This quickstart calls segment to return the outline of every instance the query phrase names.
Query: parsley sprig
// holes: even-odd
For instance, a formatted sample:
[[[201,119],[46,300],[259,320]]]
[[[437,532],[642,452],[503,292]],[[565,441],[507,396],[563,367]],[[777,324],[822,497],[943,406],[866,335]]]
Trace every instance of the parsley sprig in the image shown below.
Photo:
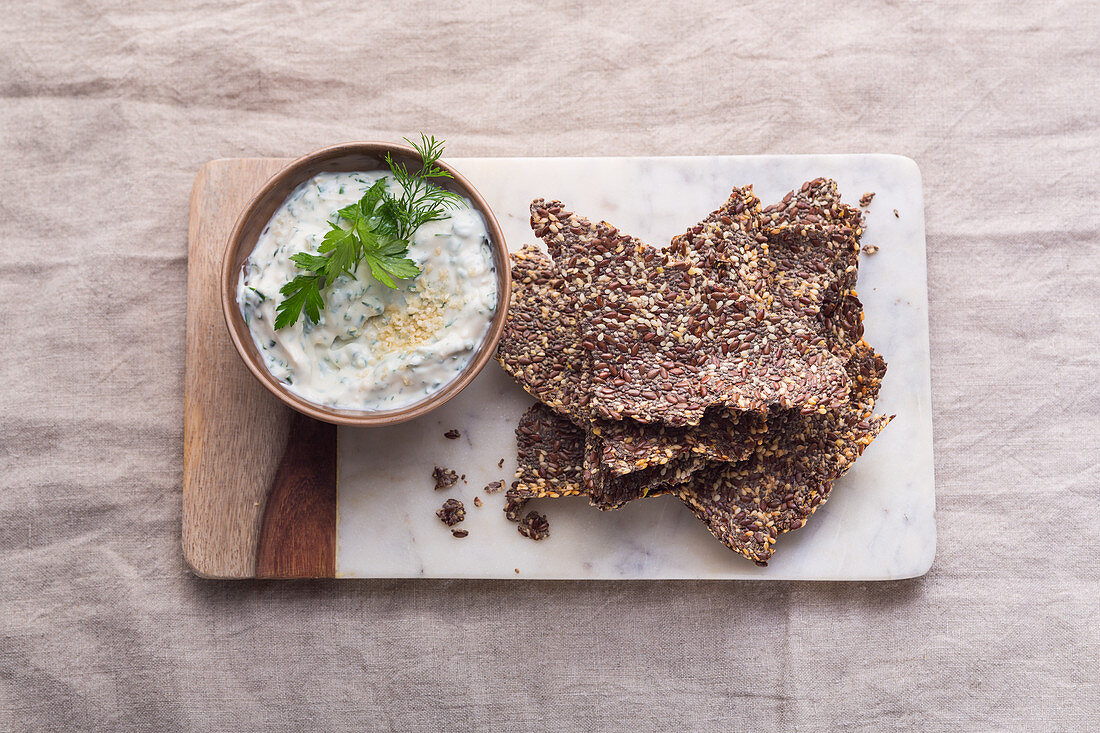
[[[386,177],[376,181],[358,202],[336,211],[337,221],[325,235],[316,254],[304,252],[293,255],[290,259],[303,271],[280,289],[283,299],[276,308],[275,330],[295,324],[303,312],[309,321],[317,323],[324,305],[323,291],[344,274],[355,280],[360,265],[365,261],[372,277],[387,287],[397,288],[396,279],[414,279],[421,271],[418,265],[407,256],[412,237],[420,225],[445,218],[449,209],[458,208],[463,201],[459,195],[431,183],[431,179],[450,179],[452,174],[436,165],[443,152],[443,142],[422,134],[419,144],[406,139],[421,157],[421,168],[414,172],[387,154],[386,162],[399,186],[400,196],[395,196],[386,189]]]

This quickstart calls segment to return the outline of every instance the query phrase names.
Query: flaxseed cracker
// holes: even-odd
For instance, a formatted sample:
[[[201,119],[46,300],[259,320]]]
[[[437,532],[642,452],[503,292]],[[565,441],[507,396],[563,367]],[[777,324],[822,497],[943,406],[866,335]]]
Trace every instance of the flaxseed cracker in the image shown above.
[[[614,235],[607,225],[586,225],[584,229],[569,220],[571,216],[556,202],[548,204],[540,198],[531,204],[531,224],[536,234],[546,242],[551,258],[531,244],[512,254],[512,288],[509,318],[496,353],[497,359],[508,373],[531,395],[557,412],[581,423],[592,418],[589,402],[591,375],[591,355],[582,345],[580,334],[582,313],[577,309],[577,280],[564,277],[569,268],[584,269],[592,266],[601,249]]]
[[[735,279],[742,291],[765,292],[786,307],[801,306],[804,316],[817,316],[828,347],[845,362],[848,375],[858,386],[848,402],[823,414],[803,415],[790,410],[781,412],[751,459],[732,465],[708,467],[679,487],[651,480],[640,492],[636,476],[629,482],[599,483],[604,477],[585,476],[584,454],[593,450],[595,429],[586,436],[573,424],[547,412],[554,425],[539,435],[557,449],[556,460],[527,463],[527,478],[516,482],[524,496],[550,496],[586,493],[598,505],[618,505],[623,499],[675,490],[719,538],[754,561],[766,562],[777,534],[799,527],[827,496],[833,479],[843,472],[890,418],[870,414],[885,364],[860,338],[862,334],[862,309],[849,286],[855,283],[855,272],[843,258],[858,249],[859,225],[834,224],[841,216],[823,213],[822,201],[834,206],[824,181],[814,181],[787,197],[781,216],[768,216],[768,233],[760,233],[762,211],[746,196],[734,197],[709,219],[728,226],[732,236],[722,236],[722,244],[740,236],[737,246],[721,249],[691,244],[691,256],[718,254],[729,263],[728,252],[749,253]],[[792,274],[799,255],[788,255],[788,262],[774,266],[767,261],[772,247],[779,253],[815,251],[820,253],[846,237],[855,241],[855,249],[833,248],[833,266],[826,265],[816,286],[799,291],[794,288],[815,277]],[[567,220],[570,234],[594,233],[618,238],[607,224],[586,228],[566,214],[540,234],[560,234]],[[605,451],[607,433],[630,439],[633,429],[632,423],[597,421],[612,426],[603,436]],[[685,441],[673,439],[670,449],[653,442],[668,460],[675,460]],[[826,236],[814,236],[816,222],[809,216],[824,219]],[[558,247],[558,258],[584,259],[584,253],[570,255],[564,247]],[[608,488],[626,486],[632,491],[617,494]],[[586,283],[582,277],[572,285],[575,292]],[[804,202],[817,199],[817,210]],[[562,472],[563,459],[572,467]],[[751,231],[754,245],[745,244]]]
[[[585,431],[541,403],[535,403],[522,417],[516,431],[518,447],[518,467],[515,481],[507,494],[508,498],[517,501],[535,498],[585,495],[592,505],[602,509],[614,509],[631,500],[652,494],[655,490],[670,491],[672,486],[690,476],[704,462],[684,459],[648,470],[637,471],[625,476],[615,476],[607,472],[594,476],[586,476],[584,471]]]
[[[690,261],[701,269],[711,271],[721,268],[722,275],[741,292],[750,293],[757,299],[767,299],[771,290],[768,237],[761,229],[761,203],[750,186],[734,188],[724,204],[681,235],[674,237],[667,250],[677,258]]]
[[[582,461],[581,479],[584,492],[592,505],[604,510],[617,509],[632,500],[668,491],[689,481],[694,474],[708,464],[707,459],[684,452],[675,458],[621,475],[616,475],[600,462],[599,457],[602,447],[601,439],[588,431],[585,435],[585,451]]]
[[[561,282],[554,274],[551,260],[534,246],[527,246],[512,256],[514,292],[509,321],[498,352],[498,359],[509,373],[533,396],[562,413],[574,413],[574,419],[583,424],[584,417],[582,393],[585,381],[582,365],[587,353],[576,353],[571,305],[566,302]],[[616,424],[608,423],[605,428],[613,442],[620,429]],[[591,485],[608,486],[607,482],[592,475],[597,471],[593,468],[590,475]],[[583,493],[564,479],[562,490],[572,493]],[[643,460],[640,464],[632,465],[631,471],[645,469],[649,462]],[[635,428],[624,440],[630,441],[640,436]],[[718,458],[723,448],[717,447],[710,453]],[[687,450],[672,450],[678,456]],[[665,463],[673,457],[667,456],[659,463]]]
[[[498,352],[498,359],[509,373],[532,395],[583,424],[586,418],[583,393],[585,376],[583,366],[587,352],[579,351],[569,333],[573,325],[572,308],[560,278],[555,276],[553,263],[535,247],[528,246],[513,255],[513,274],[514,292],[509,321]],[[651,438],[642,440],[640,424],[620,426],[612,421],[596,421],[605,424],[602,433],[608,446],[612,449],[624,442],[618,453],[632,452],[634,465],[618,464],[620,474],[662,463],[689,452],[720,460],[729,460],[734,452],[741,458],[746,451],[746,441],[735,436],[729,428],[715,420],[706,420],[697,437],[687,434],[685,444],[662,447],[664,428],[657,429]],[[566,259],[570,253],[558,249],[559,258]],[[653,450],[652,456],[641,453],[647,446]],[[603,225],[595,230],[606,234],[608,230]],[[579,247],[580,254],[587,254],[589,250]],[[673,440],[670,431],[666,440]]]
[[[856,388],[857,395],[850,408],[810,416],[786,410],[785,425],[776,425],[751,459],[737,464],[713,464],[711,468],[697,473],[690,482],[678,488],[677,495],[704,523],[712,534],[732,550],[761,565],[766,565],[771,556],[777,535],[800,528],[828,497],[834,480],[841,476],[892,418],[871,413],[873,398],[870,394],[878,385],[866,383]],[[870,364],[854,370],[873,369]]]
[[[828,497],[833,481],[844,473],[891,418],[872,414],[873,403],[884,368],[880,356],[865,348],[861,363],[851,365],[852,374],[865,376],[852,403],[843,410],[808,415],[787,409],[769,417],[769,432],[757,436],[758,446],[751,459],[735,463],[713,463],[691,466],[685,476],[675,475],[688,464],[673,461],[659,473],[650,470],[613,478],[610,483],[597,487],[586,486],[583,472],[584,432],[542,404],[536,404],[524,415],[519,430],[519,477],[507,497],[520,508],[529,498],[586,495],[594,506],[604,509],[615,508],[632,499],[674,492],[724,545],[759,564],[768,563],[777,535],[800,528]]]
[[[584,354],[567,332],[575,322],[574,307],[566,293],[571,285],[553,276],[554,264],[531,246],[514,255],[514,279],[517,291],[513,306],[514,324],[510,324],[498,353],[506,369],[536,397],[581,423],[588,419],[587,410],[576,408],[577,401],[585,401],[583,363]],[[593,265],[593,258],[601,260],[610,245],[643,246],[639,241],[623,236],[606,223],[594,225],[567,212],[557,203],[547,204],[539,199],[532,206],[532,225],[558,258],[575,268],[578,264]],[[742,255],[734,269],[741,273],[736,282],[742,291],[752,288],[751,278],[762,279],[767,271],[767,241],[760,231],[760,204],[749,187],[734,190],[725,205],[673,242],[673,250],[709,225],[719,228],[727,238],[730,233],[750,234],[763,242],[726,248],[723,252],[727,261],[734,252]],[[810,222],[796,221],[793,217],[808,206],[794,191],[784,201],[791,202],[790,211],[775,212],[769,220],[772,229],[801,233],[816,215],[812,212],[806,215]],[[635,468],[643,468],[684,453],[683,445],[662,446],[655,438],[645,442],[655,450],[649,455],[635,453]],[[719,446],[710,446],[705,435],[690,442],[694,450],[717,459],[726,458]],[[612,448],[621,443],[613,423],[602,430],[606,445]],[[656,392],[627,388],[628,395],[648,399]],[[812,196],[821,180],[802,186]],[[627,426],[623,441],[630,444],[634,431]],[[613,469],[622,474],[630,467],[620,462]],[[636,452],[640,445],[636,443],[622,449]],[[729,432],[717,425],[716,437]],[[589,290],[587,281],[581,278],[582,289]],[[596,295],[595,306],[601,306],[601,295]],[[694,237],[703,242],[707,237]]]
[[[863,340],[862,306],[853,292],[847,294],[822,315],[823,326],[836,353],[844,356],[852,387],[849,400],[843,408],[821,414],[803,415],[790,410],[769,420],[769,431],[753,458],[740,464],[716,466],[695,475],[690,483],[677,488],[678,495],[722,543],[759,564],[766,565],[778,535],[801,527],[829,496],[835,478],[841,477],[893,417],[874,414],[874,407],[886,368],[884,360]]]
[[[861,224],[860,211],[842,204],[834,182],[820,177],[787,194],[781,203],[763,209],[751,186],[734,189],[725,204],[672,242],[669,250],[703,268],[714,268],[716,260],[724,263],[726,275],[743,291],[749,291],[801,313],[810,325],[820,323],[821,309],[827,301],[841,297],[855,282]],[[660,427],[655,435],[647,436],[645,428],[635,429],[628,418],[619,422],[597,421],[592,430],[604,438],[603,461],[618,474],[668,461],[689,451],[716,460],[741,460],[752,444],[742,427],[724,420],[720,411],[710,410],[700,423],[701,431]],[[729,451],[730,444],[746,447],[743,451]],[[737,413],[757,417],[754,413]]]
[[[523,414],[516,429],[518,450],[516,479],[507,493],[508,497],[529,499],[529,498],[570,496],[584,493],[582,476],[585,441],[584,431],[543,403],[535,403]]]
[[[755,447],[754,435],[767,430],[765,414],[754,412],[731,412],[713,408],[706,411],[698,425],[677,427],[656,423],[643,423],[627,418],[620,421],[594,420],[587,428],[590,434],[601,439],[597,460],[617,476],[669,462],[686,454],[712,461],[738,461],[747,458]]]
[[[521,250],[512,254],[512,290],[509,314],[496,354],[497,361],[531,396],[562,414],[585,415],[588,389],[589,353],[580,348],[574,304],[565,297],[562,281],[549,257],[533,245],[525,245]]]
[[[727,265],[726,274],[739,288],[750,290],[771,301],[774,306],[793,310],[807,319],[817,317],[826,301],[855,286],[858,264],[859,239],[862,233],[862,212],[842,203],[835,181],[819,177],[784,195],[782,202],[762,208],[751,187],[735,188],[726,202],[702,221],[672,241],[669,250],[705,268],[719,261]]]
[[[574,374],[571,379],[559,378],[581,357],[565,329],[575,321],[570,317],[557,317],[562,311],[573,313],[572,304],[562,304],[567,299],[568,283],[554,287],[553,264],[534,248],[527,248],[516,256],[515,281],[523,287],[514,309],[525,325],[533,321],[525,313],[537,312],[534,322],[553,329],[531,348],[531,327],[523,328],[518,342],[528,350],[505,360],[506,369],[517,364],[521,369],[509,369],[532,393],[582,423],[587,416],[570,408],[583,384],[583,374]],[[558,258],[575,267],[581,263],[590,266],[613,245],[645,247],[636,240],[620,235],[608,224],[594,225],[562,210],[561,204],[536,201],[532,208],[532,224],[538,234],[545,237]],[[732,458],[715,440],[731,431],[721,424],[706,426],[696,440],[687,432],[687,444],[666,444],[657,436],[640,443],[630,425],[598,420],[607,424],[602,431],[605,444],[611,450],[617,447],[632,453],[633,465],[620,461],[613,469],[617,474],[642,469],[682,456],[689,448],[702,455],[721,460]],[[688,232],[701,233],[707,224],[739,234],[750,233],[764,241],[759,231],[760,205],[749,187],[735,190],[724,206]],[[742,242],[740,248],[728,248],[723,252],[728,260],[731,252],[745,252],[739,263],[739,288],[747,291],[750,278],[770,271],[760,256],[761,249]],[[525,380],[518,373],[524,366],[534,371],[533,377]],[[648,399],[652,395],[628,388],[627,392]],[[507,334],[501,355],[510,351],[508,341],[514,334]],[[567,388],[564,395],[558,390],[549,396],[547,392],[563,386]],[[523,295],[532,296],[530,304],[523,303]],[[589,284],[582,279],[580,283],[586,291]],[[761,247],[767,258],[766,240]],[[597,294],[596,306],[602,305]],[[651,450],[639,454],[646,446]],[[709,437],[707,427],[714,431]],[[549,348],[538,348],[549,343]]]
[[[719,271],[705,271],[692,262],[625,236],[606,223],[597,225],[564,210],[560,203],[547,204],[537,199],[532,205],[532,226],[547,244],[569,292],[575,297],[582,349],[592,353],[590,412],[603,419],[619,420],[625,417],[674,425],[697,424],[708,406],[717,405],[739,410],[763,411],[774,406],[817,411],[841,404],[847,395],[847,379],[842,367],[811,327],[788,310],[777,310],[757,294],[735,286]],[[557,220],[549,221],[538,212],[558,209]]]
[[[781,202],[763,209],[759,224],[769,242],[769,259],[772,264],[770,277],[774,284],[774,292],[790,307],[799,309],[805,316],[818,315],[827,305],[855,287],[858,271],[858,258],[863,227],[861,210],[842,203],[835,181],[818,178],[787,194]]]

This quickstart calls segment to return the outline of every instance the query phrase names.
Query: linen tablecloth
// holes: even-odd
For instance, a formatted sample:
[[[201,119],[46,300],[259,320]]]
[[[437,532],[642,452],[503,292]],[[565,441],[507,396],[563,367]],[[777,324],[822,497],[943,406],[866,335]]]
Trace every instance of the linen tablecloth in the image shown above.
[[[61,2],[0,2],[0,237],[0,417],[0,729],[201,730],[450,729],[585,730],[848,729],[1081,730],[1100,727],[1100,530],[1093,515],[1100,463],[1100,244],[1100,10],[1095,2],[914,4],[904,3],[555,3]],[[296,155],[339,140],[396,139],[421,130],[446,138],[452,156],[884,152],[910,155],[922,168],[927,210],[939,541],[936,564],[922,580],[874,584],[671,582],[208,582],[187,573],[180,548],[187,203],[193,177],[208,158]]]

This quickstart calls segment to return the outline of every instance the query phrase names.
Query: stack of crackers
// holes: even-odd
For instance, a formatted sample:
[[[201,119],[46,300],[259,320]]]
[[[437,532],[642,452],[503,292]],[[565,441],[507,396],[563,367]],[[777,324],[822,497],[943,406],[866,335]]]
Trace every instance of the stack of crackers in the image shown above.
[[[685,503],[727,547],[762,566],[769,562],[778,535],[800,528],[827,498],[832,486],[892,418],[872,413],[886,364],[863,339],[863,308],[855,293],[862,228],[862,212],[841,202],[835,182],[819,178],[786,195],[780,203],[764,207],[749,187],[735,189],[724,205],[663,248],[655,248],[604,223],[593,223],[556,202],[533,201],[530,225],[550,253],[530,244],[512,256],[513,289],[508,323],[496,358],[537,402],[518,425],[519,470],[508,495],[512,508],[531,498],[585,495],[595,507],[611,510],[636,499],[671,493]]]

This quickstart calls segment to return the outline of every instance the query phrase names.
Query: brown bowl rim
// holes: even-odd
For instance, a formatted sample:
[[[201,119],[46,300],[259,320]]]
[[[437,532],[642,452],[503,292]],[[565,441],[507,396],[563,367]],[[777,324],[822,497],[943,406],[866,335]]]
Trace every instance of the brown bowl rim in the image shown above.
[[[442,159],[437,164],[453,176],[449,187],[468,197],[485,218],[497,277],[497,306],[488,331],[470,362],[459,376],[439,391],[410,406],[394,410],[368,411],[334,408],[310,402],[288,390],[266,369],[236,302],[236,288],[239,267],[234,266],[234,254],[240,247],[244,229],[262,203],[276,187],[319,159],[331,161],[355,152],[381,157],[387,152],[419,158],[412,146],[375,141],[340,143],[324,147],[297,158],[271,176],[251,198],[237,219],[225,247],[221,272],[221,300],[224,320],[231,340],[245,365],[265,388],[289,407],[312,418],[333,424],[360,427],[374,427],[398,424],[424,415],[444,405],[464,390],[491,360],[503,332],[509,307],[511,279],[507,244],[494,212],[479,191],[458,170]]]

